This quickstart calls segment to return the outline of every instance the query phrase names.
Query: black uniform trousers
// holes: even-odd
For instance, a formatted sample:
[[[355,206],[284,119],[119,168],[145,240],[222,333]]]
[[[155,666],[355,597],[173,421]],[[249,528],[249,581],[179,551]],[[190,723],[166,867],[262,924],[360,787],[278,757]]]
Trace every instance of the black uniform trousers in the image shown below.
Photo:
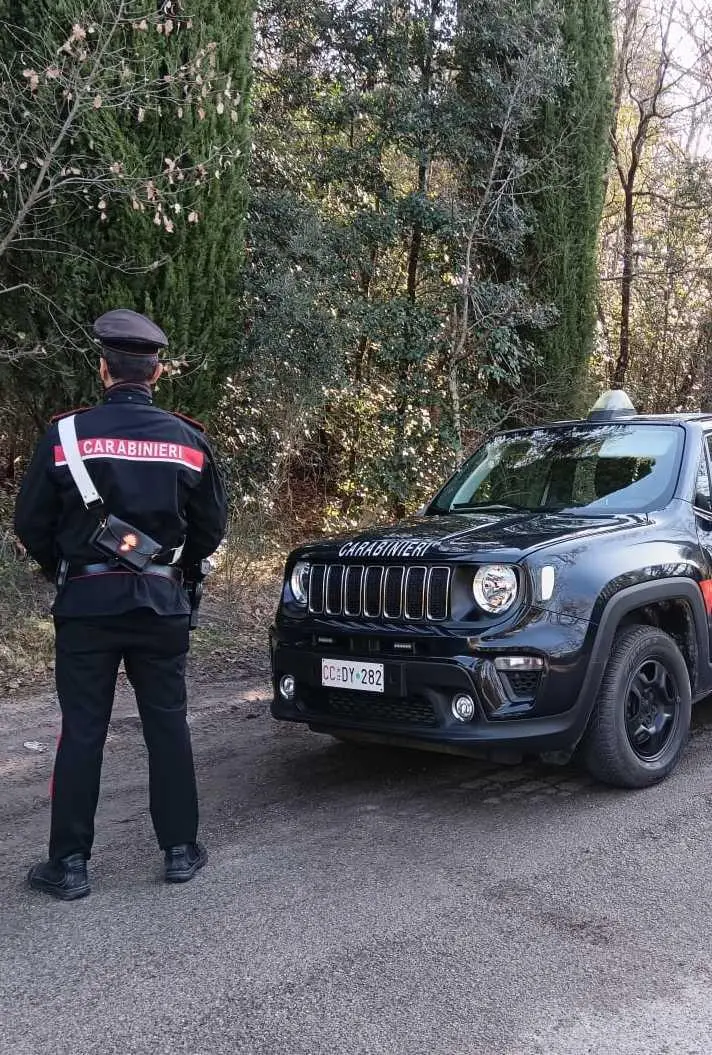
[[[194,842],[197,834],[198,804],[187,710],[184,672],[189,642],[188,616],[163,616],[144,608],[117,615],[86,618],[56,618],[56,683],[62,716],[62,728],[53,777],[51,825],[49,856],[53,861],[77,852],[89,859],[94,836],[94,820],[99,794],[102,759],[113,704],[118,668],[123,658],[126,674],[135,692],[148,754],[151,817],[161,848]]]

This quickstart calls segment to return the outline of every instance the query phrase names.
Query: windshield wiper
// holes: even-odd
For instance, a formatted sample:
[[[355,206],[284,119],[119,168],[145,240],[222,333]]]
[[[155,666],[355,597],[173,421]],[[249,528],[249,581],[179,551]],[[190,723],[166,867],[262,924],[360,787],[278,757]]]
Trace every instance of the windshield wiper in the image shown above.
[[[475,503],[465,503],[451,506],[451,511],[464,512],[462,511],[497,510],[519,512],[536,512],[530,507],[514,503],[486,502],[479,502]]]
[[[514,503],[482,502],[480,503],[470,503],[452,506],[449,512],[467,512],[492,511],[517,512],[535,514],[554,514],[568,517],[607,518],[613,515],[620,515],[620,511],[590,510],[585,506],[546,505],[531,507]]]

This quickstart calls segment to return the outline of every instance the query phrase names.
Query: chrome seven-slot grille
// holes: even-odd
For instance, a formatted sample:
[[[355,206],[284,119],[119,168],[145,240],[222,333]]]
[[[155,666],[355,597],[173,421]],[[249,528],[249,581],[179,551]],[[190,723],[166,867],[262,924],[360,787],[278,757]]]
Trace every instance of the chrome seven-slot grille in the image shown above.
[[[432,566],[315,564],[311,567],[309,583],[309,611],[315,614],[351,617],[441,621],[448,617],[450,601],[450,568],[443,566]]]

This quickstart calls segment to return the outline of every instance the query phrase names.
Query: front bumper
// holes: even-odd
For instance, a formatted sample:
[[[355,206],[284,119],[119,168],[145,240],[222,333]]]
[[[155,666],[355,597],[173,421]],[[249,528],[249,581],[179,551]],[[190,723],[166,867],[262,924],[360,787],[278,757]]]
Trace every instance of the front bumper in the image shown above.
[[[321,660],[330,656],[327,648],[306,647],[304,640],[295,645],[273,630],[271,642],[274,693],[271,712],[275,719],[305,723],[315,731],[359,735],[364,739],[476,755],[519,755],[572,750],[585,730],[592,702],[580,677],[582,655],[578,652],[565,659],[559,656],[554,664],[548,661],[534,692],[529,698],[513,696],[495,670],[492,656],[460,654],[424,658],[351,653],[349,662],[382,660],[385,674],[383,694],[326,688],[321,685]],[[452,699],[460,692],[473,697],[477,711],[472,721],[462,723],[452,714]],[[278,689],[281,677],[288,674],[294,676],[297,692],[292,700],[283,699]]]

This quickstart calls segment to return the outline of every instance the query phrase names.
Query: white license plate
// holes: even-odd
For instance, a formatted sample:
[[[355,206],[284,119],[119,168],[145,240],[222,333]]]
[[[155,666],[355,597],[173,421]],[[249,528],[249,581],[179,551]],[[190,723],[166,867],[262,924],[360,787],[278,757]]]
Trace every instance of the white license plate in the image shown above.
[[[355,662],[323,658],[322,663],[322,686],[370,692],[384,692],[384,664],[361,662]]]

